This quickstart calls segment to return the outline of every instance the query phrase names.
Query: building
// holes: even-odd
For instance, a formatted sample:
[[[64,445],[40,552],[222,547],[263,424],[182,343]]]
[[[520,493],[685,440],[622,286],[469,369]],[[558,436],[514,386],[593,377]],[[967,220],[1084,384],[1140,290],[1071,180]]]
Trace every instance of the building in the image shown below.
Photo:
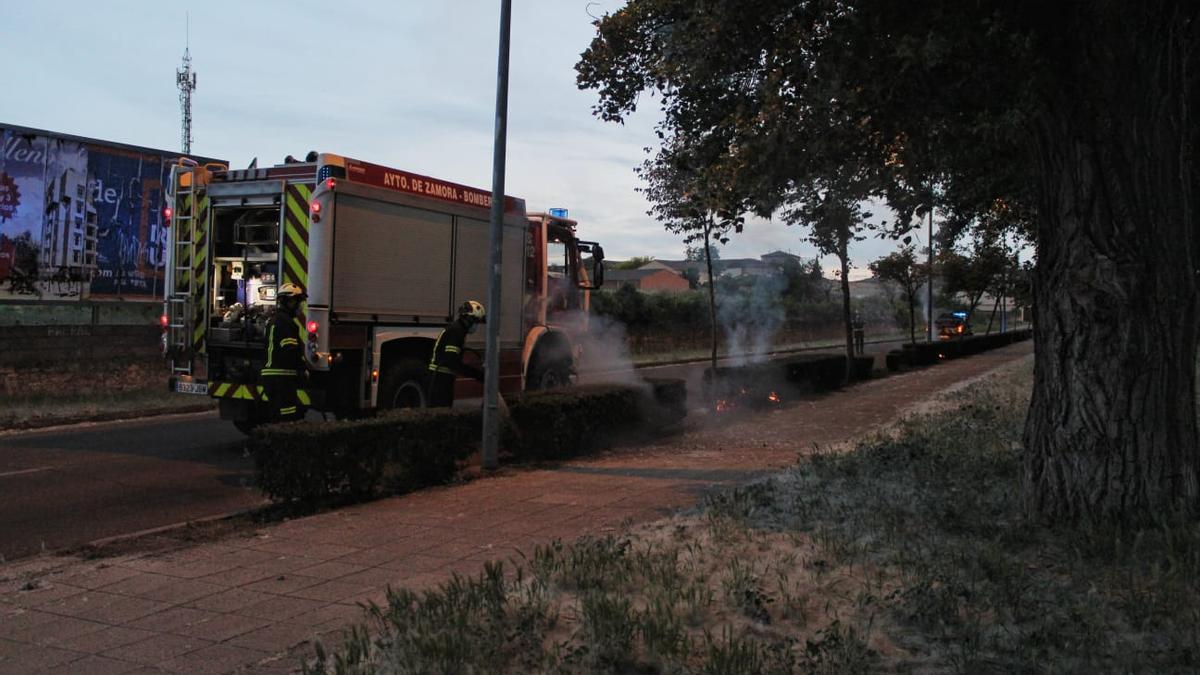
[[[653,268],[643,269],[625,270],[616,269],[606,270],[603,289],[608,290],[616,290],[623,286],[629,286],[642,291],[676,292],[689,290],[690,286],[689,282],[679,274],[669,269]]]
[[[85,172],[72,168],[65,168],[58,176],[47,181],[45,187],[45,215],[41,254],[39,265],[45,276],[58,276],[75,280],[89,280],[96,269],[97,235],[97,212],[92,202]]]

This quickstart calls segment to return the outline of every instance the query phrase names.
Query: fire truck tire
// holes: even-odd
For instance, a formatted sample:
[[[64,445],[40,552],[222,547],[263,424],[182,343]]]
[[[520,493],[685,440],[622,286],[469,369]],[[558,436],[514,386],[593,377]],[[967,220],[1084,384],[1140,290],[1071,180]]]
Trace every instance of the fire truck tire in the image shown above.
[[[552,389],[571,385],[570,376],[570,360],[565,358],[551,358],[543,360],[539,359],[531,366],[527,378],[527,390],[532,391]]]
[[[386,409],[426,407],[426,381],[429,372],[427,363],[415,358],[405,358],[387,368],[381,380],[379,395],[379,408]]]

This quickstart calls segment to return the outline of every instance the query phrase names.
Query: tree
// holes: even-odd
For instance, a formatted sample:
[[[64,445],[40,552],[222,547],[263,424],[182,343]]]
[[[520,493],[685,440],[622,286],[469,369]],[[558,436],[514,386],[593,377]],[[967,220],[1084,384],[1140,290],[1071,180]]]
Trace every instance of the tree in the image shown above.
[[[985,293],[996,288],[998,282],[1003,276],[1007,259],[1006,253],[997,241],[988,237],[976,236],[967,255],[954,249],[943,248],[938,258],[945,292],[951,295],[961,293],[967,295],[968,315],[972,315],[980,303]]]
[[[649,256],[634,256],[628,260],[614,263],[613,267],[614,269],[625,270],[635,270],[640,268],[649,263],[654,261],[654,258]]]
[[[710,244],[706,250],[704,246],[699,245],[695,246],[688,245],[685,249],[685,261],[702,262],[706,261],[706,255],[714,261],[720,260],[720,252],[715,246]]]
[[[730,230],[741,231],[742,219],[737,215],[730,216],[724,200],[728,194],[712,176],[699,168],[711,162],[719,142],[711,136],[700,138],[678,136],[667,141],[657,156],[645,162],[638,170],[647,186],[640,188],[652,205],[648,214],[657,218],[667,230],[683,236],[689,252],[694,248],[699,250],[706,267],[710,322],[710,363],[715,374],[718,348],[716,292],[712,263],[716,257],[715,243],[727,243]]]
[[[635,109],[644,90],[660,93],[663,135],[703,134],[721,139],[720,150],[701,172],[721,176],[745,211],[792,188],[778,179],[783,162],[807,163],[821,168],[829,154],[821,145],[821,126],[832,126],[836,139],[849,119],[862,141],[849,156],[858,169],[883,181],[883,191],[899,214],[895,228],[909,227],[912,215],[939,206],[951,226],[967,227],[999,206],[1038,243],[1034,295],[1037,310],[1034,393],[1025,431],[1024,493],[1029,514],[1056,520],[1148,520],[1200,511],[1200,439],[1197,435],[1195,369],[1200,319],[1200,235],[1195,212],[1200,124],[1193,118],[1200,65],[1200,4],[1176,0],[1100,0],[1071,3],[897,3],[890,0],[710,0],[634,0],[597,22],[598,35],[577,65],[579,86],[599,91],[598,116],[618,121]],[[842,113],[835,118],[822,109],[833,102]]]
[[[894,283],[899,287],[901,294],[909,309],[910,341],[915,344],[915,307],[920,287],[924,282],[926,273],[925,266],[917,262],[915,248],[909,244],[898,251],[871,262],[869,268],[875,276],[885,283]]]

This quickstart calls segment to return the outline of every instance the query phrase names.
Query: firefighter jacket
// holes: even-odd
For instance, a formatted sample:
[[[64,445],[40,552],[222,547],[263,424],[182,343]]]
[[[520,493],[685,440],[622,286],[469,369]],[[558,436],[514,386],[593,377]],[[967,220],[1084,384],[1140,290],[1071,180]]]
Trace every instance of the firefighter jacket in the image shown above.
[[[260,374],[265,377],[299,376],[305,368],[303,349],[300,339],[303,326],[298,318],[286,312],[277,311],[268,332],[268,352],[267,361]]]
[[[433,374],[453,377],[460,374],[469,376],[478,380],[484,379],[481,370],[462,363],[462,352],[467,332],[467,327],[463,318],[459,318],[449,324],[443,331],[436,342],[429,368]]]

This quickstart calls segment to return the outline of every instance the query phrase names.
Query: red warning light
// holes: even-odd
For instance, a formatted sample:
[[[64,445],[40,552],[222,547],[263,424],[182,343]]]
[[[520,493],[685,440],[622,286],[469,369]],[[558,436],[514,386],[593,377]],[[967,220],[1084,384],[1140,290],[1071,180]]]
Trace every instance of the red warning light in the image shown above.
[[[315,321],[309,321],[307,325],[307,332],[310,334],[317,334],[319,327],[319,322]]]
[[[159,321],[160,325],[163,329],[167,328],[169,324],[169,320],[167,315],[163,313],[160,317]]]
[[[321,210],[321,206],[319,202],[313,201],[311,204],[311,210],[313,214],[319,214]]]
[[[336,185],[336,180],[333,178],[328,178],[325,182],[326,188],[331,190],[335,189]]]

